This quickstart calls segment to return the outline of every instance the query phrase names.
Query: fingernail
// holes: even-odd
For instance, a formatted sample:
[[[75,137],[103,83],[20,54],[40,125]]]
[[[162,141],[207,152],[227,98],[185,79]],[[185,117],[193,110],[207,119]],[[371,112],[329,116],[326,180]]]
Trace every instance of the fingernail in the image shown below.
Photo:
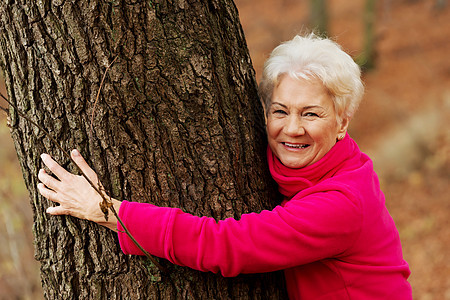
[[[52,209],[52,207],[48,207],[46,210],[46,213],[51,213]]]
[[[72,152],[73,155],[75,156],[79,156],[80,154],[78,150],[77,149],[73,149]]]
[[[44,161],[46,158],[46,154],[44,153],[40,155],[41,159]]]

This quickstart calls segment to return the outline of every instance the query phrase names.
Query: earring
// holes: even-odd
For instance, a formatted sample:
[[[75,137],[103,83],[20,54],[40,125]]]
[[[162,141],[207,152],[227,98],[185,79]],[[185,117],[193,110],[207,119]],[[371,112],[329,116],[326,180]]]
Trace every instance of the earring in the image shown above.
[[[345,135],[339,135],[338,138],[338,140],[340,140],[344,139]]]

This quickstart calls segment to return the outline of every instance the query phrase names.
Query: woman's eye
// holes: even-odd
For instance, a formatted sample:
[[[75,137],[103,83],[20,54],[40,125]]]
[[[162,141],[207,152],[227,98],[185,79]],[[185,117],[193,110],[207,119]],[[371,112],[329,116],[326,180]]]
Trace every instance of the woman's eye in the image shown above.
[[[319,116],[315,113],[311,112],[308,112],[304,114],[304,116],[309,117],[317,117]]]
[[[282,110],[276,110],[275,109],[274,114],[286,114],[286,112]]]

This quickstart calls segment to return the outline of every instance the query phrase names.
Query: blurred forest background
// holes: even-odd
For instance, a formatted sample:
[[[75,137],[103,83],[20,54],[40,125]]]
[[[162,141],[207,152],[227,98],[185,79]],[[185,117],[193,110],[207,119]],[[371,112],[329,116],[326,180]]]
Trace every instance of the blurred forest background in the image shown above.
[[[403,245],[404,255],[412,270],[410,279],[415,300],[450,299],[450,199],[449,194],[450,158],[450,5],[446,0],[308,0],[236,0],[258,81],[263,63],[274,46],[313,26],[321,26],[357,60],[364,60],[364,54],[370,54],[366,47],[367,42],[373,42],[374,67],[365,73],[366,96],[350,127],[350,133],[364,151],[372,157],[386,196],[386,203],[399,229]],[[39,266],[33,257],[32,212],[7,124],[6,117],[2,112],[0,121],[0,299],[42,299],[39,275]],[[326,3],[325,22],[318,22],[312,5]],[[372,28],[367,26],[368,21],[373,21],[373,39],[366,39]],[[0,90],[6,95],[4,84],[0,75]],[[367,9],[373,7],[373,13],[367,14]]]

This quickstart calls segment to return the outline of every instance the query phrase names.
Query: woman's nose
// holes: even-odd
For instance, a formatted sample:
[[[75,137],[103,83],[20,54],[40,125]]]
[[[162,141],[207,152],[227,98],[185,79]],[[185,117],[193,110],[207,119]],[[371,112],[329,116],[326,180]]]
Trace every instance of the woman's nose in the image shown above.
[[[284,127],[284,133],[289,136],[298,136],[303,135],[306,133],[301,120],[300,117],[295,116],[291,116],[287,118],[286,123]]]

